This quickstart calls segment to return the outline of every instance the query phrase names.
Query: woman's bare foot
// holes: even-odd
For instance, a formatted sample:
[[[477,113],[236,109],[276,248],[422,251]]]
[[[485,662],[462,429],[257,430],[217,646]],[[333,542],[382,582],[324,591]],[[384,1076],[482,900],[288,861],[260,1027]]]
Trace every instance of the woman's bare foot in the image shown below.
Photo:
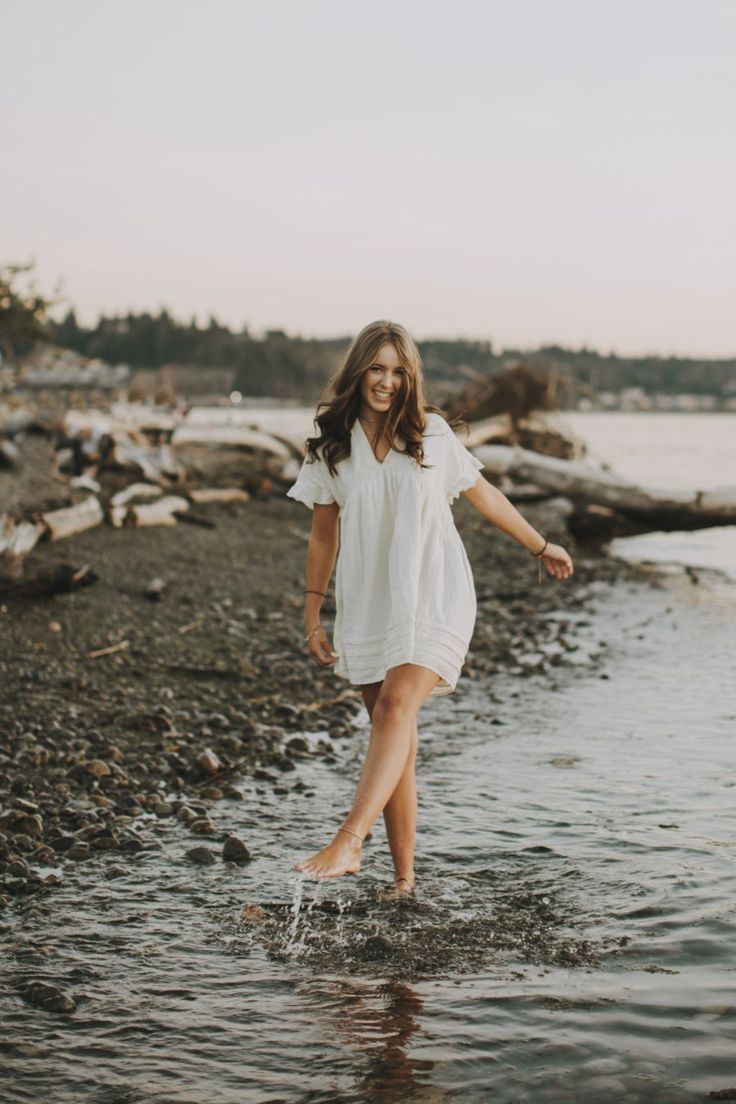
[[[338,831],[330,844],[312,856],[307,861],[293,864],[293,869],[310,875],[315,878],[326,878],[339,876],[345,874],[357,874],[360,869],[360,858],[362,846],[362,841],[345,833]]]
[[[414,893],[417,878],[413,875],[409,877],[395,877],[392,886],[382,891],[380,896],[382,900],[392,900],[411,897]]]

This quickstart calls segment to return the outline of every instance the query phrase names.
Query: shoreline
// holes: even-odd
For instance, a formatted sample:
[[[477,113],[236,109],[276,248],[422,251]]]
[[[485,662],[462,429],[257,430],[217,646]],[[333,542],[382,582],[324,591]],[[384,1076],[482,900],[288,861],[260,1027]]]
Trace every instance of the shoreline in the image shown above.
[[[194,845],[217,841],[226,860],[239,850],[217,826],[217,802],[244,799],[237,782],[249,776],[278,794],[303,787],[298,763],[306,757],[335,762],[330,738],[349,736],[363,705],[359,691],[330,670],[315,667],[302,642],[302,590],[311,516],[299,505],[276,493],[239,506],[213,506],[200,509],[216,526],[113,530],[102,526],[33,553],[37,560],[90,563],[100,577],[92,587],[43,600],[5,599],[1,609],[0,676],[7,689],[0,711],[2,786],[0,790],[0,908],[29,901],[60,883],[59,875],[41,871],[86,862],[101,854],[117,859],[158,845],[146,824],[176,818]],[[575,575],[561,584],[544,573],[539,585],[535,559],[478,515],[461,497],[453,512],[472,567],[478,602],[476,630],[453,698],[460,699],[469,683],[497,675],[554,677],[558,668],[576,664],[575,620],[590,613],[595,593],[624,579],[659,585],[657,573],[610,556],[581,553],[566,537],[560,499],[522,506],[522,512],[541,533],[569,548],[575,564]],[[167,580],[161,599],[152,603],[144,591],[154,574]],[[327,597],[322,617],[331,635],[335,604]],[[103,873],[97,863],[89,863],[90,884]],[[315,743],[301,733],[328,733]],[[118,650],[94,658],[90,653],[112,647]]]

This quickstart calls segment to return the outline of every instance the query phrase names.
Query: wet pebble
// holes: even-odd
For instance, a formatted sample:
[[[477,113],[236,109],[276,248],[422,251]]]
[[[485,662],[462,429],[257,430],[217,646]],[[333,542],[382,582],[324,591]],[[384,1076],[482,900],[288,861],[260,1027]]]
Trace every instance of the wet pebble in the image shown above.
[[[195,763],[201,773],[212,776],[222,769],[222,763],[216,754],[212,749],[208,748],[196,756]]]
[[[224,796],[224,792],[217,787],[209,786],[204,788],[200,791],[201,795],[208,800],[213,800],[217,801],[222,800]]]
[[[282,772],[294,771],[296,768],[292,760],[286,755],[280,755],[272,759],[273,764],[279,768]]]
[[[43,831],[43,822],[40,816],[36,814],[27,814],[22,816],[17,823],[17,827],[20,833],[24,833],[31,836],[37,837],[42,835]]]
[[[13,897],[18,897],[23,895],[27,892],[29,884],[28,879],[21,877],[11,877],[5,879],[3,883],[2,888]]]
[[[15,807],[22,812],[33,813],[38,810],[38,805],[34,802],[24,799],[20,797],[16,797],[14,801]]]
[[[311,755],[311,749],[307,740],[302,736],[295,736],[288,740],[285,746],[287,753],[299,755]]]
[[[55,852],[62,853],[67,851],[78,842],[75,837],[68,835],[62,835],[54,838],[49,841],[51,847]]]
[[[186,857],[192,862],[201,865],[210,865],[216,863],[216,858],[213,852],[208,848],[204,846],[198,846],[190,848],[186,851]]]
[[[30,867],[22,860],[19,859],[12,861],[7,865],[6,872],[13,877],[26,878],[30,876],[31,872]]]
[[[260,905],[245,905],[242,910],[241,918],[250,923],[263,923],[267,917],[265,910]]]
[[[224,860],[242,864],[251,861],[252,856],[245,844],[235,836],[228,836],[224,842],[222,854]]]
[[[48,1011],[61,1012],[73,1012],[76,1008],[76,1001],[56,986],[45,982],[35,981],[27,984],[20,990],[23,1000],[32,1005]]]
[[[108,880],[113,880],[117,878],[126,876],[128,872],[126,869],[120,866],[108,866],[104,872],[104,877]]]
[[[88,858],[91,852],[88,844],[84,842],[75,842],[64,854],[65,858],[76,860],[82,860]]]
[[[84,764],[86,771],[95,778],[101,778],[110,776],[112,772],[111,768],[105,761],[98,759],[93,759],[88,761]]]
[[[113,834],[103,834],[95,838],[92,842],[92,848],[98,851],[115,850],[119,848],[120,842],[119,837]]]
[[[379,960],[389,958],[393,953],[393,947],[390,941],[385,937],[381,935],[374,935],[367,938],[363,945],[361,957],[370,960]]]
[[[136,854],[142,851],[146,845],[144,843],[141,839],[134,835],[130,835],[120,840],[120,850],[125,853],[130,854]]]
[[[24,852],[30,852],[34,851],[36,845],[33,839],[25,833],[14,834],[13,843],[16,848]]]

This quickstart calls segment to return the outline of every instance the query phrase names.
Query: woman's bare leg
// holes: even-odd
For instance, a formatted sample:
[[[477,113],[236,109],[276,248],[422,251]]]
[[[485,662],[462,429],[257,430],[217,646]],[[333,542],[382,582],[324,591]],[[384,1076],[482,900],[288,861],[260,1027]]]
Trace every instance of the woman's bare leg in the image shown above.
[[[405,768],[389,801],[384,808],[383,815],[390,849],[394,865],[394,888],[401,893],[409,893],[415,884],[414,861],[418,804],[415,767],[418,744],[418,730],[416,717],[413,726],[410,750]]]
[[[383,811],[388,841],[394,864],[394,890],[401,894],[408,894],[415,884],[414,862],[417,815],[417,795],[415,765],[418,745],[418,727],[415,717],[409,755],[403,772],[395,789]],[[368,715],[372,718],[374,705],[383,683],[378,682],[360,687]]]
[[[402,664],[389,669],[382,683],[373,708],[371,737],[352,808],[343,826],[348,832],[338,830],[329,844],[304,862],[295,864],[294,869],[318,878],[338,876],[347,873],[357,873],[360,868],[361,842],[389,801],[404,772],[410,756],[417,714],[421,705],[439,680],[439,675],[428,668],[413,664]]]

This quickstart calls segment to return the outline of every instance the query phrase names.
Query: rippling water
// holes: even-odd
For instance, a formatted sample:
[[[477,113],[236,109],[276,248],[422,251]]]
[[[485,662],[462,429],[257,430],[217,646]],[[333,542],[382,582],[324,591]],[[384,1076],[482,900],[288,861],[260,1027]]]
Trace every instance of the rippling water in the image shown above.
[[[640,1102],[663,1104],[700,1100],[711,1090],[736,1085],[736,824],[734,819],[736,686],[733,640],[735,589],[708,574],[696,585],[674,569],[658,590],[639,583],[601,591],[592,614],[578,617],[578,663],[558,668],[553,688],[538,676],[462,682],[461,693],[425,704],[420,714],[418,892],[415,902],[381,902],[376,891],[391,877],[383,825],[377,821],[358,877],[305,883],[289,866],[322,844],[349,806],[369,730],[336,744],[337,766],[314,758],[297,773],[308,788],[275,795],[269,786],[245,785],[246,801],[217,804],[218,827],[238,832],[256,856],[250,866],[193,868],[183,857],[192,840],[172,822],[152,823],[162,846],[114,865],[94,858],[109,875],[96,890],[79,893],[73,863],[65,864],[64,884],[15,927],[2,1000],[6,1100],[102,1104],[231,1104],[291,1102]],[[77,998],[77,1012],[67,1016],[34,1009],[17,999],[15,988],[28,978],[52,981]]]

